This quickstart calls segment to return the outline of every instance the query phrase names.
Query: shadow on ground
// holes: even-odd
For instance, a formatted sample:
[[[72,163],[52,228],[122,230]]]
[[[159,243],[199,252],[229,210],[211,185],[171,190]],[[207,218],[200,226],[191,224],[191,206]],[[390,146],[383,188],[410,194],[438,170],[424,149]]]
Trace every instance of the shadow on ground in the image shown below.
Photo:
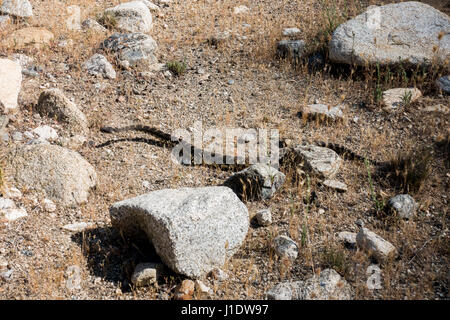
[[[136,265],[142,262],[161,262],[152,244],[145,240],[139,240],[123,238],[115,228],[109,227],[100,227],[73,234],[72,239],[80,248],[87,261],[88,268],[92,275],[99,277],[116,285],[120,284],[123,292],[128,292],[132,290],[129,281]]]

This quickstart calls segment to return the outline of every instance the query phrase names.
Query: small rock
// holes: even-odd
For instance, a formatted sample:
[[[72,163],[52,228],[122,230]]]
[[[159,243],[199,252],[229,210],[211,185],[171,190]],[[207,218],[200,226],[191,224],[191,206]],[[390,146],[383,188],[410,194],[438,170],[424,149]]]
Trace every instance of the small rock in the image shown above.
[[[142,63],[149,65],[151,65],[157,62],[157,60],[154,54],[157,47],[156,41],[148,35],[141,33],[115,33],[101,43],[100,48],[102,50],[114,54],[119,62],[124,61],[128,62],[129,66],[133,66]]]
[[[67,137],[61,137],[60,140],[61,146],[73,150],[78,150],[86,141],[86,137],[82,135],[73,135],[75,136]]]
[[[212,289],[205,285],[202,281],[198,280],[196,280],[195,283],[195,290],[200,293],[203,294],[210,294],[214,291]]]
[[[271,224],[272,223],[272,219],[271,210],[269,209],[264,209],[258,211],[255,216],[259,225],[262,226],[267,226]]]
[[[210,276],[214,279],[218,280],[219,281],[224,281],[228,279],[229,279],[229,275],[221,269],[220,268],[216,268],[210,272]]]
[[[353,247],[356,246],[356,236],[357,234],[352,232],[342,231],[344,232],[339,232],[337,236],[339,241],[341,241],[345,243],[345,244]]]
[[[234,7],[233,11],[235,15],[236,14],[248,13],[250,10],[247,6],[243,5],[239,5],[241,6]]]
[[[299,29],[294,27],[292,28],[287,28],[283,29],[282,34],[284,36],[294,36],[300,33],[302,31]]]
[[[83,231],[88,228],[93,226],[92,223],[81,222],[77,222],[79,223],[68,224],[62,227],[65,230],[73,232],[79,232]]]
[[[193,296],[195,289],[195,285],[194,281],[190,280],[183,280],[181,284],[176,288],[174,299],[177,300],[191,300]]]
[[[22,194],[20,190],[16,188],[12,187],[10,188],[6,188],[4,196],[11,199],[20,199],[22,198]]]
[[[82,29],[87,30],[92,30],[98,32],[106,32],[107,30],[106,28],[99,24],[96,20],[92,19],[89,18],[89,19],[84,20],[81,25]]]
[[[18,142],[23,140],[23,134],[21,132],[15,131],[17,132],[13,132],[11,136],[14,141]]]
[[[281,163],[288,163],[293,162],[301,166],[303,170],[311,172],[323,179],[331,179],[338,173],[342,160],[336,152],[331,149],[313,145],[304,144],[298,145],[292,148],[285,148],[281,157]]]
[[[295,241],[290,238],[286,236],[277,236],[273,241],[273,246],[275,251],[278,256],[282,258],[286,258],[292,261],[296,259],[298,254],[298,247]]]
[[[240,198],[247,201],[261,199],[269,199],[273,197],[275,193],[284,183],[285,179],[285,175],[276,169],[267,164],[257,163],[259,164],[254,164],[247,168],[235,174],[225,181],[223,185],[232,189]]]
[[[343,120],[343,111],[345,108],[345,106],[341,104],[334,107],[329,107],[328,105],[320,104],[313,104],[307,106],[303,108],[302,112],[300,112],[300,116],[301,115],[305,114],[308,118],[317,119],[321,121],[328,120],[335,121],[339,120]]]
[[[356,241],[358,248],[365,250],[369,254],[374,256],[380,262],[388,259],[396,254],[396,249],[392,244],[366,228],[362,227],[358,233],[356,237]]]
[[[449,107],[446,106],[442,104],[436,104],[438,105],[428,106],[421,110],[427,112],[433,113],[434,112],[446,114],[448,114],[450,111]]]
[[[95,76],[97,75],[101,75],[105,78],[111,79],[115,79],[116,77],[116,73],[113,67],[103,55],[99,54],[95,54],[85,62],[84,67],[88,72],[90,74]]]
[[[28,215],[25,209],[21,208],[13,208],[9,209],[6,209],[0,210],[0,218],[2,215],[4,219],[9,222],[12,222],[18,219],[25,217],[29,216]]]
[[[48,212],[52,212],[56,211],[56,206],[52,200],[48,199],[44,199],[42,202],[42,203],[44,210]]]
[[[306,43],[302,40],[283,40],[277,43],[277,54],[279,58],[285,59],[287,58],[292,59],[297,63],[303,58],[306,51]]]
[[[66,288],[71,291],[81,289],[81,271],[80,267],[76,265],[71,265],[73,266],[69,266],[66,270],[66,278],[67,276],[66,284]]]
[[[385,108],[385,110],[390,111],[397,110],[403,106],[410,103],[414,102],[422,96],[422,94],[420,90],[416,88],[394,88],[396,89],[391,89],[383,92],[383,101]]]
[[[328,179],[324,181],[323,180],[323,185],[325,185],[325,186],[340,192],[346,192],[347,190],[347,185],[344,183],[336,180],[332,180]]]
[[[350,300],[354,295],[353,290],[346,280],[339,275],[334,269],[326,269],[321,272],[319,276],[315,275],[305,281],[294,281],[281,283],[272,288],[266,293],[267,299],[272,300]]]
[[[5,198],[0,197],[0,210],[12,209],[16,208],[16,206],[13,200]]]
[[[45,125],[38,127],[31,131],[36,134],[41,138],[48,141],[55,141],[58,137],[56,130],[49,126]]]
[[[153,284],[157,284],[157,280],[159,279],[164,268],[164,265],[157,263],[141,263],[137,265],[131,278],[131,282],[137,287],[148,286]]]
[[[412,218],[415,214],[418,208],[418,206],[414,199],[410,195],[406,194],[401,194],[389,199],[387,205],[391,212],[398,215],[399,217],[404,219],[408,219]]]
[[[446,75],[448,76],[444,76],[436,80],[436,85],[445,93],[450,94],[450,75]]]

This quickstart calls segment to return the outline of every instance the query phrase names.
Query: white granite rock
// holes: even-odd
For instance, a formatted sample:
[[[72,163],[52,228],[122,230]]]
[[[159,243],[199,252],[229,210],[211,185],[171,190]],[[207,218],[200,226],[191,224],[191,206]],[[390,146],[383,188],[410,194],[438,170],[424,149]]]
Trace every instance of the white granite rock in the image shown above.
[[[127,234],[137,236],[145,234],[152,243],[164,263],[173,270],[189,277],[198,278],[216,268],[222,267],[226,260],[236,252],[244,240],[249,226],[249,216],[247,208],[228,187],[203,187],[201,188],[188,188],[159,190],[113,204],[110,208],[111,221],[115,227]]]

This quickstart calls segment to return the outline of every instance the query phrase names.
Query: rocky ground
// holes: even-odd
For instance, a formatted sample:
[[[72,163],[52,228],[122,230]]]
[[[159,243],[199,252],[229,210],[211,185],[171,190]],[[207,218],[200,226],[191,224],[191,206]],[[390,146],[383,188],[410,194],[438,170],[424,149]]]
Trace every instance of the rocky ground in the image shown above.
[[[252,1],[140,1],[117,8],[122,1],[73,0],[69,5],[64,1],[0,0],[0,298],[7,299],[447,299],[449,270],[448,215],[449,187],[449,112],[450,3],[446,1],[421,1],[431,7],[409,2],[396,19],[396,8],[381,9],[382,30],[369,32],[358,23],[377,22],[377,7],[390,1],[354,1],[350,8],[344,0]],[[210,128],[278,129],[281,141],[283,165],[277,169],[266,166],[252,167],[239,175],[256,194],[245,194],[241,201],[224,183],[242,196],[235,173],[243,168],[201,165],[181,165],[171,160],[171,147],[148,133],[131,131],[112,133],[101,132],[101,126],[121,127],[140,123],[171,134],[178,128],[197,133],[196,121],[202,122],[203,132]],[[131,225],[147,231],[146,235],[130,233]]]

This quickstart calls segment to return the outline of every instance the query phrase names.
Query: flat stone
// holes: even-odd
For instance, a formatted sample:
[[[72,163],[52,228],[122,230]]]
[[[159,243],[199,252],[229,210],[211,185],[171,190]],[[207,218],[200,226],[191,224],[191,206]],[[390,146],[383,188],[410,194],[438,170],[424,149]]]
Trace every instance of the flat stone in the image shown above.
[[[154,55],[157,45],[156,41],[148,35],[141,33],[131,33],[123,34],[115,33],[100,44],[100,49],[108,53],[113,53],[118,61],[127,61],[131,67],[139,63],[144,63],[150,66],[158,61]]]
[[[5,40],[4,44],[14,49],[19,50],[26,49],[30,47],[34,48],[39,49],[44,46],[50,44],[54,37],[53,33],[44,28],[36,27],[27,27],[13,32]]]
[[[421,91],[416,88],[394,88],[396,89],[391,89],[383,92],[383,100],[384,106],[387,111],[397,110],[404,106],[408,103],[412,103],[419,99],[422,95]]]
[[[81,232],[93,226],[93,224],[91,223],[82,222],[78,222],[76,223],[68,224],[63,226],[62,228],[65,230],[73,232]]]
[[[214,187],[168,189],[155,191],[130,199],[113,204],[110,208],[110,212],[112,224],[126,235],[137,237],[145,237],[152,242],[159,256],[166,265],[176,272],[194,278],[198,278],[215,269],[222,267],[226,260],[238,250],[245,238],[249,227],[249,215],[246,207],[228,187]]]
[[[332,121],[343,120],[343,111],[345,108],[343,104],[332,107],[327,106],[329,105],[319,104],[312,104],[304,107],[301,113],[302,115],[305,114],[308,118],[317,119],[321,121],[328,120]]]
[[[428,106],[421,110],[425,112],[435,113],[439,113],[448,114],[450,110],[449,107],[446,106],[442,104],[438,104],[436,105]]]
[[[24,217],[27,217],[28,215],[25,209],[21,208],[11,208],[9,209],[4,209],[0,210],[0,218],[2,218],[6,220],[8,222],[12,222]]]
[[[282,152],[282,162],[286,162],[293,161],[305,170],[314,174],[323,179],[332,179],[338,173],[342,160],[336,152],[330,149],[313,145],[304,144],[298,145],[292,148],[286,148],[286,150]]]
[[[272,300],[348,300],[352,299],[354,295],[353,290],[346,280],[339,275],[334,269],[326,269],[321,272],[319,276],[315,275],[305,281],[293,281],[280,283],[269,290],[266,294],[267,299]]]
[[[294,36],[299,34],[300,32],[301,34],[301,30],[295,27],[291,28],[287,28],[283,29],[282,34],[284,36]]]
[[[324,181],[323,180],[323,185],[324,185],[329,188],[333,189],[340,192],[346,192],[347,190],[347,185],[344,183],[336,180],[332,180],[328,179]]]

